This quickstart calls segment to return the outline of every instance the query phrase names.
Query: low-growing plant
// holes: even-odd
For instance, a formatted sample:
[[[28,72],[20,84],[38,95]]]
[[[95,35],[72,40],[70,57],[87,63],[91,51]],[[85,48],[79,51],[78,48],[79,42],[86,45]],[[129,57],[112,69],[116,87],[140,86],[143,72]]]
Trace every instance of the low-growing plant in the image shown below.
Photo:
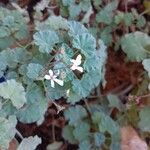
[[[130,124],[136,128],[140,129],[140,133],[144,139],[149,134],[150,128],[149,126],[150,122],[149,113],[150,115],[149,102],[144,102],[141,108],[141,99],[149,97],[149,94],[144,95],[150,88],[149,84],[150,72],[150,58],[149,54],[150,38],[143,28],[147,23],[143,15],[145,13],[140,13],[135,9],[123,11],[118,9],[119,5],[119,1],[115,0],[108,3],[102,0],[81,0],[77,1],[71,0],[58,0],[55,7],[60,11],[59,17],[51,9],[48,2],[43,4],[49,9],[50,16],[44,21],[40,21],[36,18],[43,11],[43,6],[38,5],[35,9],[35,27],[33,31],[30,31],[26,20],[18,10],[10,10],[0,7],[0,100],[0,149],[7,149],[10,142],[17,133],[22,140],[18,147],[18,150],[34,150],[43,141],[37,135],[24,138],[16,128],[17,121],[27,124],[34,123],[38,125],[42,124],[49,102],[54,103],[59,108],[58,112],[63,111],[67,122],[65,126],[62,130],[62,136],[69,144],[78,145],[80,150],[92,150],[103,149],[120,150],[121,133],[120,132],[121,127]],[[126,55],[127,61],[142,63],[144,68],[147,72],[143,74],[143,80],[138,88],[134,90],[133,95],[129,96],[124,104],[117,94],[110,93],[103,95],[100,92],[100,87],[105,87],[107,82],[105,78],[106,65],[108,56],[107,49],[111,47],[116,50],[122,50]],[[57,105],[55,102],[62,99],[69,103],[69,108]],[[93,100],[88,100],[93,96]]]

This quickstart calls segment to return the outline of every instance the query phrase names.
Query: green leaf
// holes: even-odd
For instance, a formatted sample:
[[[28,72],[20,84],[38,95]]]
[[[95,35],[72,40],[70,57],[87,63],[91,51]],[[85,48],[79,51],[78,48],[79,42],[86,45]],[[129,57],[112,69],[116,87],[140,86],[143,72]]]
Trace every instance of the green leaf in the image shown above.
[[[4,98],[5,99],[10,99],[13,105],[18,109],[22,107],[26,102],[26,95],[25,90],[21,83],[16,82],[14,79],[10,79],[12,80],[7,80],[7,82],[4,82],[0,84],[0,96]]]
[[[120,142],[116,141],[118,142],[114,141],[116,142],[112,142],[110,146],[110,150],[120,150],[121,149],[120,144]],[[112,138],[113,140],[113,137]]]
[[[113,22],[113,18],[114,14],[113,11],[117,9],[118,3],[118,2],[119,1],[115,0],[105,6],[96,16],[96,20],[97,22],[101,22],[109,25],[110,24]]]
[[[8,62],[7,64],[7,59],[6,61],[4,54],[3,56],[1,51],[0,56],[0,70],[3,71],[6,69]]]
[[[94,5],[98,7],[99,6],[102,4],[102,0],[94,0],[93,3],[94,1]]]
[[[0,38],[5,38],[3,37],[9,36],[10,33],[7,27],[3,26],[1,26],[0,29]]]
[[[95,145],[99,147],[105,142],[105,138],[104,134],[100,133],[98,133],[98,132],[94,134]]]
[[[142,63],[144,67],[144,68],[148,73],[149,79],[150,77],[150,59],[144,59]]]
[[[47,93],[48,99],[51,100],[56,100],[60,98],[65,96],[66,95],[66,91],[64,87],[65,86],[61,86],[56,83],[55,86],[55,88],[52,88],[50,82],[51,81],[45,81],[45,85]]]
[[[0,52],[0,68],[1,70],[5,70],[8,65],[11,68],[16,68],[18,64],[18,63],[23,64],[29,60],[30,60],[32,55],[31,54],[31,53],[24,49],[20,48],[16,48],[14,49],[10,49],[4,50]]]
[[[39,51],[43,53],[50,53],[52,50],[54,45],[59,42],[59,38],[57,34],[53,31],[49,30],[44,30],[46,31],[39,31],[33,35],[34,41],[35,44],[39,46]]]
[[[27,68],[27,76],[30,78],[35,80],[39,80],[40,78],[41,72],[43,68],[43,66],[39,64],[31,63],[30,63]]]
[[[32,59],[31,63],[40,64],[43,66],[46,66],[44,65],[48,63],[47,62],[51,59],[53,58],[51,57],[54,57],[49,54],[45,53],[41,53],[37,52],[37,53]]]
[[[14,39],[13,38],[9,36],[10,37],[5,37],[0,39],[0,50],[3,50],[9,47],[14,43]],[[8,43],[8,41],[9,41],[9,42]]]
[[[107,56],[106,47],[103,42],[99,40],[100,48],[97,50],[96,51],[94,55],[92,55],[94,56],[87,59],[85,59],[84,66],[83,64],[85,70],[88,72],[99,70],[103,70],[102,69],[104,66],[106,62]]]
[[[84,75],[81,80],[77,79],[73,80],[72,83],[73,84],[72,88],[74,92],[78,95],[83,98],[87,97],[90,93],[92,89],[94,89],[99,84],[101,80],[101,76],[100,71],[96,71],[98,70],[94,71]]]
[[[150,38],[147,34],[137,31],[136,32],[127,34],[123,37],[122,36],[121,42],[121,46],[123,50],[127,55],[127,58],[131,61],[135,61],[139,62],[145,59],[146,57],[147,59],[147,53],[146,46],[150,45]]]
[[[121,101],[116,95],[108,94],[107,96],[109,103],[109,107],[115,108],[114,107],[121,111],[122,110],[122,106]]]
[[[88,33],[88,30],[84,27],[85,26],[80,23],[75,21],[69,21],[68,24],[69,30],[69,34],[70,36],[74,36],[79,35],[84,33]]]
[[[73,88],[72,86],[73,91],[77,94],[82,98],[84,98],[90,94],[92,82],[91,80],[86,80],[91,78],[89,76],[89,78],[86,76],[85,75],[83,79],[82,77],[82,80],[77,79],[73,80],[72,85],[73,83]]]
[[[68,125],[66,125],[63,129],[62,134],[63,138],[68,141],[70,142],[68,143],[75,144],[77,143],[77,141],[74,136],[73,133],[74,128],[72,126]]]
[[[72,19],[76,19],[74,18],[78,17],[78,15],[79,15],[81,11],[81,7],[80,6],[76,4],[73,4],[69,6],[69,12],[71,20]]]
[[[142,63],[144,67],[144,68],[148,73],[149,79],[150,77],[150,58],[146,59],[144,59]],[[150,84],[149,82],[148,88],[150,91]],[[145,83],[143,86],[146,85]]]
[[[2,110],[1,108],[0,113],[2,117],[6,117],[12,115],[14,115],[17,111],[17,109],[12,105],[11,101],[3,100]]]
[[[123,21],[124,17],[124,13],[120,11],[117,11],[117,13],[114,17],[114,21],[116,25],[117,23],[117,25],[121,23]],[[108,27],[110,27],[109,25]]]
[[[0,118],[0,147],[3,149],[8,149],[9,145],[9,143],[14,137],[16,133],[16,129],[15,129],[17,122],[17,120],[15,116],[9,116],[9,117],[8,119],[1,117]]]
[[[44,22],[39,22],[41,23],[37,22],[36,26],[36,30],[40,30],[47,29],[56,30],[63,29],[67,30],[68,28],[68,23],[66,19],[61,17],[62,16],[51,16]]]
[[[27,25],[25,20],[21,13],[17,10],[9,10],[5,8],[0,7],[2,8],[0,8],[0,12],[1,16],[0,14],[1,26],[0,31],[1,35],[0,36],[4,38],[1,38],[0,41],[0,49],[5,49],[12,45],[13,44],[17,42],[15,40],[14,37],[19,40],[25,38],[29,37],[28,36]]]
[[[84,0],[80,1],[79,7],[80,7],[82,11],[86,12],[91,8],[89,7],[93,7],[91,5],[91,1],[89,0]]]
[[[68,6],[73,4],[74,2],[74,0],[62,0],[64,6]]]
[[[150,107],[145,107],[141,109],[139,114],[140,120],[138,124],[138,125],[142,131],[146,132],[150,132]]]
[[[104,28],[101,33],[100,36],[104,43],[108,46],[112,43],[112,36],[111,31],[112,33],[112,27],[110,26],[108,26]]]
[[[43,118],[44,115],[47,109],[47,105],[48,105],[42,89],[34,83],[33,83],[29,85],[28,85],[26,94],[27,100],[27,104],[22,108],[18,111],[17,116],[18,120],[24,123],[32,123],[38,121],[42,118]]]
[[[90,141],[86,140],[85,140],[79,143],[79,150],[91,150],[91,145]]]
[[[134,23],[133,20],[134,22],[134,17],[132,13],[125,13],[124,16],[124,21],[126,26],[129,26],[133,24]]]
[[[35,150],[38,145],[41,144],[42,141],[41,138],[40,139],[37,135],[33,137],[31,136],[27,138],[24,138],[21,142],[17,149],[18,150]]]
[[[7,73],[6,78],[8,80],[13,79],[18,80],[19,78],[18,74],[16,73],[18,72],[12,71],[11,71]]]
[[[88,33],[84,33],[80,35],[76,35],[74,38],[72,43],[74,48],[76,48],[80,50],[81,50],[82,53],[87,57],[92,57],[96,47],[96,42],[95,38],[90,34]]]
[[[73,131],[73,134],[75,138],[76,139],[80,142],[86,139],[88,139],[90,129],[90,125],[88,123],[84,122],[80,122],[80,125],[79,123]]]
[[[106,131],[110,133],[112,135],[119,134],[119,128],[118,124],[114,121],[107,115],[102,112],[94,112],[93,116],[92,117],[93,122],[97,124],[98,124],[99,128],[99,131],[103,133],[107,132]]]
[[[144,16],[139,16],[137,19],[137,24],[136,22],[137,27],[142,28],[140,27],[144,27],[146,23],[146,18],[145,20]]]
[[[80,101],[82,98],[81,96],[74,92],[75,91],[70,90],[69,94],[68,95],[67,101],[71,103],[71,104],[75,104],[75,103]]]
[[[80,123],[83,118],[87,116],[87,112],[86,112],[85,108],[79,105],[74,106],[76,107],[71,107],[65,111],[65,117],[68,121],[69,119],[69,124],[75,126],[76,126]]]

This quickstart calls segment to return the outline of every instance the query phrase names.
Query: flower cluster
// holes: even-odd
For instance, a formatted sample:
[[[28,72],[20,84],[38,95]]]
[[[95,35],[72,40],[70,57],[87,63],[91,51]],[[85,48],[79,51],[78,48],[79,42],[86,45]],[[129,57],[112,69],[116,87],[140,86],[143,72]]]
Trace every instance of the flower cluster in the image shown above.
[[[59,76],[55,74],[54,73],[50,68],[49,73],[49,74],[44,76],[44,78],[51,81],[51,87],[55,88],[53,87],[55,87],[55,82],[61,86],[65,85],[63,84],[65,83],[61,80],[56,78]],[[83,68],[80,66],[78,65],[81,65],[81,61],[82,57],[80,54],[75,58],[77,59],[71,59],[70,62],[72,63],[70,69],[74,71],[75,70],[79,70],[77,71],[83,72]]]

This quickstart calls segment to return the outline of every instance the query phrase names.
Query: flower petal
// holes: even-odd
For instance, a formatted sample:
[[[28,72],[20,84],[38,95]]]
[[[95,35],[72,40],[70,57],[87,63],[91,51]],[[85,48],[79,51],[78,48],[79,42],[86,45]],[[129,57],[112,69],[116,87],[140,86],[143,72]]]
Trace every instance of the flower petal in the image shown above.
[[[54,76],[52,75],[54,74],[52,70],[50,68],[49,72],[50,76]]]
[[[69,68],[72,70],[76,70],[77,67],[74,65],[73,65]]]
[[[55,86],[55,84],[53,80],[51,80],[51,87],[54,88]]]
[[[82,64],[81,63],[82,56],[79,54],[76,59],[76,64],[78,65]]]
[[[74,64],[75,62],[76,64],[76,60],[74,59],[69,60]]]
[[[48,80],[52,79],[51,78],[49,75],[45,75],[44,78]]]
[[[64,84],[64,82],[63,81],[58,79],[55,79],[53,80],[61,86],[65,85]]]
[[[79,66],[75,68],[77,69],[75,70],[81,71],[79,72],[83,72],[83,68]]]

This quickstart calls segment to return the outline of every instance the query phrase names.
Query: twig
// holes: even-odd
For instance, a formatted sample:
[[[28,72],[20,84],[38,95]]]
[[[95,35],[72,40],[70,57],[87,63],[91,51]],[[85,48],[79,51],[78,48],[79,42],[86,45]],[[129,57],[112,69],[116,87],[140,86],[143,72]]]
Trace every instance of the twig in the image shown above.
[[[150,97],[150,92],[149,94],[138,96],[136,97],[140,99],[142,98],[145,98]]]
[[[140,14],[139,13],[139,17],[140,17],[149,12],[150,11],[150,7],[149,9],[147,9]]]
[[[56,125],[52,124],[52,138],[53,142],[56,141],[55,132],[55,126]],[[52,117],[54,121],[54,116],[52,116]]]
[[[65,109],[65,107],[60,105],[59,105],[53,101],[52,103],[56,106],[57,110],[57,114],[59,114],[59,112],[60,112]]]
[[[130,91],[133,87],[133,85],[131,83],[128,87],[119,93],[116,94],[119,96],[120,96],[124,95]]]
[[[89,113],[92,114],[91,110],[88,103],[87,99],[84,99],[85,104]]]

